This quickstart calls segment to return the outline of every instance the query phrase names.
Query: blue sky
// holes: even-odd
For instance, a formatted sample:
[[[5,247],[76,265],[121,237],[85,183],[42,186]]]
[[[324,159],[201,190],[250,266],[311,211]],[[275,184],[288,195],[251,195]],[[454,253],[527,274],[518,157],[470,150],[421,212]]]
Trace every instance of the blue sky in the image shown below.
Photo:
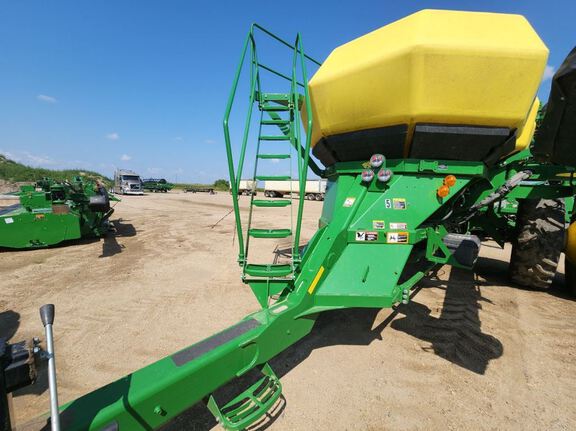
[[[0,151],[25,164],[56,168],[76,167],[96,170],[111,176],[115,167],[131,168],[146,176],[164,177],[183,182],[210,182],[227,176],[222,128],[222,117],[242,43],[250,23],[256,22],[289,39],[300,30],[308,54],[322,60],[337,46],[420,9],[429,8],[510,12],[525,15],[550,49],[549,72],[555,70],[575,43],[576,2],[572,0],[552,1],[357,1],[351,2],[307,1],[287,3],[244,1],[195,2],[182,0],[148,1],[109,0],[105,1],[62,0],[53,2],[31,1],[3,1],[0,7]],[[543,81],[540,97],[546,100],[550,79]],[[281,61],[282,50],[270,50],[271,61]]]

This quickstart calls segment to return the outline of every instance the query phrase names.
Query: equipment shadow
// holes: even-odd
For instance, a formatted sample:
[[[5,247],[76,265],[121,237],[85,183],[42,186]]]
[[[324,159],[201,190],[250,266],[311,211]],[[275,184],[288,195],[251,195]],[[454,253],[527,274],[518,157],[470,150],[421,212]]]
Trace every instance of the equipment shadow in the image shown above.
[[[98,257],[101,258],[110,257],[122,252],[125,247],[124,245],[118,242],[118,238],[131,237],[136,236],[137,231],[133,224],[124,222],[123,218],[120,218],[111,222],[111,229],[103,238],[102,254]]]
[[[452,363],[478,374],[484,374],[490,361],[503,355],[503,346],[498,339],[482,332],[479,314],[482,301],[489,301],[481,296],[480,283],[476,278],[474,272],[452,268],[449,280],[442,281],[433,273],[424,279],[412,293],[412,300],[422,288],[433,287],[445,289],[445,296],[442,311],[439,317],[433,317],[428,307],[413,300],[406,305],[401,305],[391,310],[388,316],[374,327],[380,309],[347,309],[321,313],[311,333],[278,355],[269,362],[278,377],[284,376],[306,359],[314,350],[329,346],[340,345],[368,345],[377,340],[382,340],[383,331],[389,326],[395,330],[404,332],[431,344],[423,350],[433,353]],[[190,430],[197,431],[210,429],[218,424],[203,403],[198,403],[181,416],[163,428],[163,430],[177,431]],[[246,387],[246,383],[235,381],[225,386],[224,393],[236,394]],[[281,415],[277,414],[264,420],[264,425],[257,423],[251,429],[255,431],[262,431],[261,425],[267,427]]]
[[[475,273],[485,279],[485,281],[480,281],[478,285],[498,285],[504,288],[509,288],[526,291],[537,292],[544,292],[552,296],[563,299],[572,301],[576,301],[576,297],[568,289],[565,284],[565,274],[557,271],[552,283],[550,287],[546,288],[529,287],[518,285],[509,281],[508,276],[508,269],[509,263],[506,261],[485,257],[480,257],[475,267]]]

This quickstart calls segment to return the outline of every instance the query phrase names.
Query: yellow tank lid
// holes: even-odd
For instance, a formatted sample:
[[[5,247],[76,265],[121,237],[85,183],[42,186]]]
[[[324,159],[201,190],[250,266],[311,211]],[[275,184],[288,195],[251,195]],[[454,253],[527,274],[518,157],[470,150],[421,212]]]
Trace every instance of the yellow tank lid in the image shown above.
[[[547,60],[548,50],[524,16],[507,14],[437,10],[423,10],[336,48],[309,82],[314,122],[312,145],[317,144],[322,138],[353,132],[406,124],[404,154],[408,151],[407,145],[417,123],[498,127],[514,130],[520,136],[536,95]],[[354,145],[353,140],[345,145]]]

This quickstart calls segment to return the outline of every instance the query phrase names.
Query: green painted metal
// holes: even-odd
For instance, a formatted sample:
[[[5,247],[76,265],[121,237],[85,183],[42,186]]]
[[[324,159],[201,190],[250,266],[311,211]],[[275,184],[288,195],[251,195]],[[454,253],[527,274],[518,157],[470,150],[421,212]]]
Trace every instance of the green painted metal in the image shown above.
[[[22,186],[18,195],[19,203],[8,207],[0,211],[0,247],[21,249],[30,248],[40,248],[58,244],[64,241],[88,237],[99,237],[108,231],[108,219],[113,212],[109,204],[109,200],[118,200],[108,195],[101,185],[90,182],[84,182],[80,176],[69,182],[56,182],[46,178],[38,181],[35,186]],[[102,198],[104,202],[95,203],[94,199]]]
[[[218,406],[213,396],[210,397],[207,403],[208,408],[219,421],[226,430],[242,430],[255,422],[263,416],[271,408],[281,395],[281,382],[267,363],[262,368],[263,378],[252,385],[245,391],[236,397],[222,408]]]
[[[291,155],[289,154],[258,154],[258,158],[263,159],[286,159],[291,158]]]
[[[142,187],[145,191],[154,192],[161,192],[165,193],[168,192],[174,188],[174,184],[168,182],[164,179],[142,179]]]
[[[514,205],[517,199],[551,196],[570,197],[576,193],[573,168],[535,163],[529,149],[509,156],[490,167],[480,162],[440,160],[386,160],[384,166],[394,174],[388,182],[362,181],[361,172],[371,166],[364,160],[335,164],[322,172],[329,180],[318,230],[308,243],[301,256],[298,246],[304,199],[299,200],[291,264],[247,264],[248,242],[252,234],[263,235],[265,230],[243,229],[238,206],[237,185],[242,174],[248,134],[244,130],[238,168],[235,172],[228,122],[242,64],[249,49],[251,53],[250,107],[257,102],[262,112],[259,125],[279,126],[297,152],[300,187],[305,184],[307,168],[315,166],[310,160],[310,135],[313,125],[308,123],[306,138],[301,137],[294,121],[303,102],[310,113],[305,67],[303,77],[296,79],[296,58],[302,63],[306,61],[299,34],[293,46],[258,26],[253,25],[247,38],[225,115],[225,137],[239,244],[239,261],[243,268],[243,281],[249,285],[263,308],[222,332],[154,363],[62,407],[63,428],[69,430],[101,429],[146,430],[159,428],[202,399],[226,429],[242,429],[261,417],[280,395],[281,385],[267,361],[309,333],[319,312],[352,307],[380,308],[408,302],[413,286],[435,266],[445,264],[461,266],[442,240],[449,233],[483,232],[504,243],[514,227]],[[292,75],[278,72],[274,74],[289,79],[292,87],[289,93],[261,93],[259,70],[272,70],[258,62],[255,50],[255,28],[278,40],[294,51]],[[265,376],[259,382],[270,390],[264,400],[254,385],[220,408],[212,393],[220,386],[260,366]],[[501,193],[497,200],[484,207],[477,205],[502,188],[516,173],[529,170],[531,179]],[[250,208],[290,206],[291,200],[257,200],[252,197]],[[455,175],[456,181],[445,198],[440,198],[437,192],[447,175]],[[263,112],[279,106],[290,111],[291,120],[283,120],[273,111]],[[277,101],[288,102],[284,105],[272,105]],[[260,156],[260,139],[255,153]],[[304,88],[304,96],[295,90]]]
[[[272,200],[258,200],[254,199],[252,202],[253,205],[259,207],[284,207],[290,205],[291,205],[291,200],[282,199]]]
[[[249,235],[256,238],[285,238],[291,235],[292,233],[290,229],[253,229],[255,228],[249,230]]]

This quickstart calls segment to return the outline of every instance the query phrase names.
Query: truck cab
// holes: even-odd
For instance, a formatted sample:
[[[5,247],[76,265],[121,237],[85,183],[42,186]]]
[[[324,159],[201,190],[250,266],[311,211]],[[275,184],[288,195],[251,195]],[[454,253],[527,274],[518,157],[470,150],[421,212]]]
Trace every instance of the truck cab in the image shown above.
[[[143,195],[143,190],[141,177],[136,173],[132,171],[128,170],[119,170],[115,172],[114,191],[115,193],[124,195],[128,194],[139,195]]]

